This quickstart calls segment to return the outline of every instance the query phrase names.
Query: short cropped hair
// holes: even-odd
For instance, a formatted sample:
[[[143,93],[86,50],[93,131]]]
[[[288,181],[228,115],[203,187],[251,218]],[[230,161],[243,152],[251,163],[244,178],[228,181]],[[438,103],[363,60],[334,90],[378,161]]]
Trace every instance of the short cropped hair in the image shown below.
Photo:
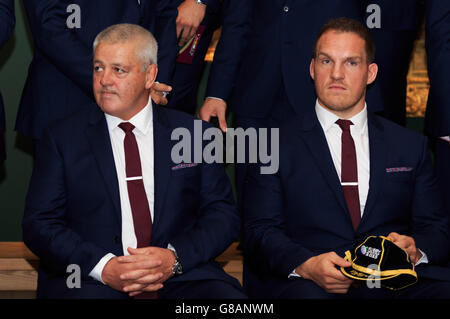
[[[361,37],[365,42],[365,48],[367,59],[367,64],[373,63],[375,56],[375,44],[372,36],[369,30],[361,23],[355,20],[349,18],[341,17],[331,19],[323,25],[318,34],[315,40],[313,48],[313,57],[316,58],[317,54],[317,44],[321,36],[325,33],[329,31],[345,32],[349,32],[354,33]]]
[[[112,44],[123,43],[130,41],[138,40],[141,44],[136,53],[138,57],[142,62],[142,73],[152,64],[157,64],[157,59],[158,45],[153,35],[147,30],[139,25],[131,24],[117,24],[108,27],[97,35],[92,46],[94,51],[100,43],[104,42]]]

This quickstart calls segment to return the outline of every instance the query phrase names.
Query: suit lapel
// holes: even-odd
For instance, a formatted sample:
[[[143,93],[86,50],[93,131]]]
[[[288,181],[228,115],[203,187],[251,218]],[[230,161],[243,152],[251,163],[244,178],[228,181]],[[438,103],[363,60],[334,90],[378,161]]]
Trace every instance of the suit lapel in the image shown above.
[[[121,226],[121,219],[120,196],[116,171],[110,138],[104,113],[99,110],[97,105],[93,105],[94,109],[91,114],[90,125],[86,130],[86,134],[103,179],[114,206],[116,215]]]
[[[380,188],[383,183],[383,179],[385,175],[387,149],[385,141],[385,138],[382,126],[380,122],[375,115],[368,113],[369,146],[370,152],[370,173],[369,190],[363,215],[361,222],[361,225],[366,222],[376,202],[377,197]]]
[[[154,192],[154,210],[153,233],[158,229],[159,220],[163,211],[163,206],[167,190],[168,183],[170,178],[171,150],[171,136],[166,116],[159,108],[160,107],[153,105],[153,128],[154,150],[154,183],[155,187]]]
[[[339,178],[335,169],[334,165],[323,130],[315,114],[314,115],[310,114],[302,119],[303,123],[301,124],[302,129],[300,133],[304,141],[314,158],[321,172],[323,177],[333,191],[337,200],[345,212],[346,217],[351,222],[349,213],[346,204]]]

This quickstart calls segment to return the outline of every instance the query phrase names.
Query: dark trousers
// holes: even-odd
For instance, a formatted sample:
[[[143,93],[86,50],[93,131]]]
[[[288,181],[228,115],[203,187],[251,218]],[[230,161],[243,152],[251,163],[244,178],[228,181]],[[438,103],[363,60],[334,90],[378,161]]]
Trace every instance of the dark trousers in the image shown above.
[[[282,123],[296,115],[293,107],[289,101],[283,84],[281,83],[277,96],[269,114],[263,118],[258,118],[245,116],[235,115],[235,122],[234,127],[236,128],[240,127],[244,129],[253,128],[257,129],[264,128],[270,129],[273,128],[279,128],[282,124]],[[241,209],[244,199],[244,187],[248,166],[248,139],[246,142],[246,159],[245,163],[236,163],[235,166],[236,192],[238,205]],[[314,111],[314,105],[311,105],[311,110]],[[268,136],[270,142],[270,133]]]
[[[247,297],[244,293],[242,287],[233,284],[229,282],[218,280],[199,280],[197,281],[176,282],[170,283],[166,283],[162,289],[158,291],[158,298],[161,299],[247,299]]]
[[[358,288],[351,287],[347,294],[330,294],[310,280],[302,279],[296,279],[291,281],[277,298],[284,299],[450,299],[450,281],[442,281],[425,279],[421,279],[415,284],[400,290],[394,291],[383,288],[370,288],[363,281]]]

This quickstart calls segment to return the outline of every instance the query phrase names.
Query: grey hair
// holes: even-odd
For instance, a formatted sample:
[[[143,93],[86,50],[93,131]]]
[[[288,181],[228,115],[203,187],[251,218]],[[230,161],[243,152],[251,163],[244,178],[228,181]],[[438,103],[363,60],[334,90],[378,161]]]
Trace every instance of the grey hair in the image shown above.
[[[142,41],[136,53],[138,57],[142,62],[142,73],[152,64],[157,64],[157,57],[158,45],[153,35],[147,30],[139,25],[131,24],[116,24],[107,28],[98,34],[95,39],[93,45],[93,50],[95,51],[99,43],[106,42],[111,44],[122,43],[137,40]]]

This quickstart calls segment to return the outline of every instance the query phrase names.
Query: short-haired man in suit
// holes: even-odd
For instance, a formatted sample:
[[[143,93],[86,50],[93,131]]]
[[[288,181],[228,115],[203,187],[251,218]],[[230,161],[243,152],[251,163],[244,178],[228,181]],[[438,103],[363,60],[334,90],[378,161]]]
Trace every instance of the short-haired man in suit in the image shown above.
[[[15,23],[14,8],[14,0],[0,0],[0,49],[10,36],[14,28]],[[3,102],[2,97],[0,92],[0,163],[6,159],[6,151],[4,141],[4,134],[6,130],[5,116]]]
[[[377,65],[373,63],[374,45],[368,30],[359,22],[345,18],[331,20],[323,26],[317,38],[314,56],[310,64],[310,74],[314,82],[318,98],[310,116],[296,117],[280,128],[280,170],[274,175],[261,175],[257,166],[252,168],[245,190],[244,219],[245,217],[244,244],[247,265],[252,271],[245,284],[251,297],[258,291],[271,292],[273,297],[290,298],[335,298],[339,296],[388,298],[403,297],[450,297],[450,282],[438,280],[448,277],[448,270],[436,266],[448,259],[447,217],[442,206],[425,137],[368,112],[365,100],[366,87],[376,79]],[[402,290],[372,289],[363,284],[358,288],[352,287],[353,281],[342,274],[337,267],[348,267],[352,264],[343,258],[344,252],[371,235],[389,236],[395,244],[407,251],[419,275],[418,283]]]
[[[195,119],[189,115],[154,105],[148,95],[157,75],[157,44],[152,35],[141,26],[126,24],[112,25],[99,34],[95,40],[93,88],[97,104],[49,127],[36,145],[36,159],[27,199],[23,227],[24,242],[40,259],[38,283],[38,298],[125,298],[129,297],[166,298],[245,298],[238,281],[226,274],[214,258],[225,250],[237,237],[240,221],[234,202],[229,181],[221,164],[192,163],[178,166],[171,158],[171,150],[175,143],[171,138],[172,130],[183,127],[193,133]],[[69,289],[66,284],[66,268],[72,264],[79,265],[81,272],[81,288]]]

